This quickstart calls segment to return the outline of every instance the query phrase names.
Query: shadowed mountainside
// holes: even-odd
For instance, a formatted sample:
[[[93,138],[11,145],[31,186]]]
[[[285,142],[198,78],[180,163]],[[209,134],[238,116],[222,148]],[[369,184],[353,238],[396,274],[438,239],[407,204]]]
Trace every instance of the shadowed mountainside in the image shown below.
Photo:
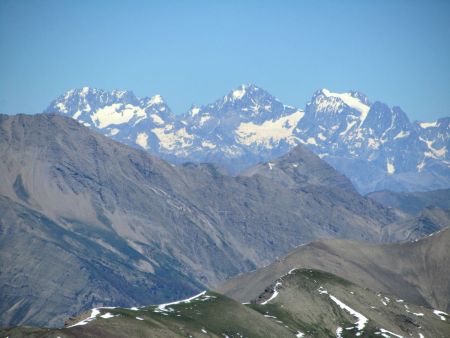
[[[391,225],[403,221],[403,226],[410,227],[404,216],[356,193],[347,179],[300,145],[273,165],[257,166],[251,175],[230,177],[213,165],[188,163],[176,166],[136,149],[120,144],[85,127],[72,119],[54,115],[16,116],[0,115],[0,162],[1,228],[0,239],[2,300],[0,309],[2,325],[32,324],[37,325],[59,325],[63,318],[86,309],[102,305],[128,306],[160,302],[179,298],[205,287],[213,287],[231,276],[267,264],[300,244],[319,238],[344,238],[374,242],[399,240],[401,231],[393,232],[393,236],[386,236]]]

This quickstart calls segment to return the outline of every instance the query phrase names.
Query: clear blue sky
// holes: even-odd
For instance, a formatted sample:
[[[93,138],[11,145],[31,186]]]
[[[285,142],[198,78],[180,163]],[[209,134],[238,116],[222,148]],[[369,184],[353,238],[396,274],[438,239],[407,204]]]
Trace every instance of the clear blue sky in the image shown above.
[[[266,89],[285,103],[303,107],[314,91],[324,87],[336,91],[355,89],[366,93],[372,101],[379,100],[402,107],[412,119],[428,120],[450,115],[450,1],[415,1],[411,0],[345,1],[130,1],[42,1],[0,0],[0,113],[41,112],[51,100],[69,89],[86,85],[106,89],[129,89],[139,96],[163,95],[175,113],[184,113],[192,103],[208,104],[243,83],[254,83]]]

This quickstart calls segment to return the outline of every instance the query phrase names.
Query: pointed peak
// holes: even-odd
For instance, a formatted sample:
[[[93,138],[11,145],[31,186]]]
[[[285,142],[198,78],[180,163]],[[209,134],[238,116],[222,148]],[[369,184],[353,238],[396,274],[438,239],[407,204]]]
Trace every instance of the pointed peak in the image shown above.
[[[326,97],[332,97],[339,98],[345,102],[345,98],[351,97],[359,100],[363,103],[369,105],[371,105],[370,104],[367,97],[364,93],[358,91],[352,90],[350,90],[345,92],[337,93],[339,92],[334,92],[326,88],[323,88],[318,90],[314,93],[314,97],[321,95],[325,96]]]
[[[224,97],[225,101],[229,100],[232,101],[238,101],[243,99],[246,97],[251,96],[254,94],[265,94],[270,95],[267,91],[258,86],[254,84],[243,84],[237,88],[233,90],[226,96]]]
[[[63,94],[58,97],[57,100],[66,100],[72,97],[82,96],[81,97],[88,95],[89,93],[93,93],[97,92],[97,89],[86,86],[85,86],[81,88],[76,88],[68,90]]]
[[[239,100],[243,98],[246,93],[247,89],[247,86],[245,85],[241,85],[240,87],[236,89],[231,92],[231,98],[234,100]]]
[[[347,106],[361,113],[361,121],[364,121],[370,109],[371,104],[370,103],[365,95],[359,92],[355,91],[350,91],[342,93],[331,92],[330,90],[324,88],[315,92],[311,102],[315,102],[319,106],[321,111],[328,111],[339,112],[342,105]],[[338,103],[338,106],[335,104]]]
[[[125,90],[114,90],[110,92],[112,93],[111,94],[116,97],[120,99],[121,98],[129,96],[134,97],[134,93],[131,91]]]
[[[164,104],[165,102],[163,98],[160,94],[157,94],[153,96],[148,100],[149,105],[155,105]]]
[[[84,87],[71,90],[69,92],[75,93],[79,95],[86,95],[90,93],[95,93],[102,90],[99,90],[99,89],[87,86],[84,86]]]
[[[132,91],[122,90],[113,90],[109,92],[105,91],[105,90],[87,86],[85,86],[81,88],[72,89],[65,92],[62,96],[64,99],[68,99],[70,97],[74,96],[85,97],[88,95],[101,95],[106,93],[110,95],[119,99],[127,97],[134,97],[134,95]]]
[[[196,105],[192,105],[189,110],[188,113],[189,116],[193,117],[197,115],[199,113],[201,109],[200,107]]]

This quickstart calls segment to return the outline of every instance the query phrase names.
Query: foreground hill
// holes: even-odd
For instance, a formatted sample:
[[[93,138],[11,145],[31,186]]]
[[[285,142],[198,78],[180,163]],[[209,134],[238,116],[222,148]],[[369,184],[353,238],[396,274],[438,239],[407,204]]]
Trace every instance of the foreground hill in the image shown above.
[[[210,164],[194,164],[172,165],[143,151],[131,148],[96,133],[72,119],[54,115],[16,116],[0,115],[0,209],[0,251],[1,325],[33,324],[38,325],[58,325],[68,316],[86,309],[102,305],[132,306],[178,299],[206,287],[213,287],[229,277],[267,264],[300,244],[319,238],[343,238],[374,242],[401,240],[399,230],[386,237],[391,225],[403,221],[402,226],[409,228],[408,220],[396,212],[358,194],[345,177],[300,145],[290,155],[257,168],[244,176],[232,177],[222,173],[220,169]],[[283,180],[269,174],[283,171]]]
[[[226,282],[217,290],[241,302],[246,302],[256,298],[269,285],[274,284],[278,276],[283,275],[295,268],[307,268],[320,269],[337,275],[359,285],[378,291],[392,294],[409,302],[433,308],[442,309],[446,311],[450,311],[450,265],[448,261],[448,255],[450,251],[450,227],[422,240],[408,243],[381,245],[365,244],[339,240],[314,242],[298,248],[282,258],[264,268],[236,277]]]
[[[450,333],[450,316],[443,312],[418,306],[388,294],[377,293],[325,272],[311,269],[298,269],[278,278],[275,285],[269,288],[250,304],[242,304],[222,295],[211,292],[204,292],[185,300],[169,304],[136,308],[98,308],[83,314],[67,323],[67,327],[59,329],[17,328],[0,331],[4,336],[17,337],[86,337],[90,336],[101,337],[270,337],[278,338],[289,337],[397,337],[447,337]]]
[[[381,102],[371,102],[367,96],[357,91],[338,93],[325,89],[318,90],[304,107],[294,107],[284,104],[265,90],[254,85],[243,85],[211,103],[203,106],[193,106],[186,114],[174,115],[160,94],[149,98],[138,98],[130,91],[106,91],[87,87],[71,90],[54,100],[45,111],[71,117],[107,136],[126,144],[140,148],[176,163],[184,161],[211,162],[225,166],[231,173],[237,173],[259,162],[265,162],[284,154],[299,144],[304,145],[348,177],[360,192],[365,193],[385,189],[400,191],[423,191],[446,188],[450,188],[450,117],[430,122],[411,122],[405,112],[399,107],[391,107]]]

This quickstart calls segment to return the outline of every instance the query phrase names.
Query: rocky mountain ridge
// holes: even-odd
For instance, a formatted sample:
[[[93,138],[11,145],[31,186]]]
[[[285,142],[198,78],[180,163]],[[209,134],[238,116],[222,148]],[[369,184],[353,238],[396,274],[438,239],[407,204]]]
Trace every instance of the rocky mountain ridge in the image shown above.
[[[217,292],[205,291],[185,299],[163,304],[129,308],[111,307],[98,307],[69,319],[64,327],[51,329],[23,327],[0,330],[3,335],[14,337],[69,337],[86,336],[107,337],[140,337],[144,336],[159,337],[336,337],[371,337],[382,336],[387,338],[410,337],[447,337],[450,332],[449,316],[447,312],[431,307],[424,307],[401,298],[396,294],[382,292],[360,285],[331,273],[321,270],[300,267],[291,269],[280,275],[278,270],[272,270],[271,280],[274,282],[261,289],[261,284],[268,281],[260,278],[249,279],[248,284],[242,285],[244,292],[259,290],[257,296],[249,302],[242,303]],[[388,279],[383,280],[388,284],[394,280]],[[252,275],[258,277],[259,270]]]
[[[247,302],[258,297],[267,285],[274,285],[278,276],[286,274],[293,269],[317,269],[331,273],[359,285],[364,285],[372,290],[394,295],[410,303],[446,311],[450,311],[450,266],[447,261],[450,233],[450,227],[446,227],[421,240],[403,243],[385,244],[366,244],[343,240],[316,241],[299,247],[267,266],[252,272],[246,273],[229,280],[219,287],[217,291],[241,302]]]
[[[413,240],[440,228],[442,224],[428,225],[418,232],[413,231],[417,226],[415,220],[358,194],[346,177],[301,145],[294,148],[285,156],[257,166],[243,175],[235,177],[225,174],[214,165],[189,163],[173,165],[145,152],[114,141],[71,119],[57,115],[42,114],[38,115],[0,116],[0,210],[0,255],[1,319],[2,325],[33,324],[56,325],[64,318],[85,309],[97,306],[132,306],[173,300],[197,291],[204,287],[211,287],[234,275],[265,265],[299,245],[320,238],[344,238],[370,242]]]
[[[139,99],[129,91],[104,91],[87,87],[69,91],[52,102],[45,112],[69,116],[120,142],[144,149],[174,163],[189,161],[198,162],[212,162],[224,167],[232,173],[237,173],[259,162],[264,162],[284,154],[297,145],[303,144],[348,177],[361,193],[387,189],[398,191],[426,191],[450,187],[450,155],[448,151],[450,139],[450,118],[443,118],[430,122],[410,122],[405,112],[399,107],[392,107],[377,101],[373,103],[362,93],[355,91],[336,93],[323,89],[317,91],[303,109],[285,105],[266,91],[254,85],[243,85],[213,103],[203,106],[193,106],[185,115],[175,115],[159,94],[150,98]]]

